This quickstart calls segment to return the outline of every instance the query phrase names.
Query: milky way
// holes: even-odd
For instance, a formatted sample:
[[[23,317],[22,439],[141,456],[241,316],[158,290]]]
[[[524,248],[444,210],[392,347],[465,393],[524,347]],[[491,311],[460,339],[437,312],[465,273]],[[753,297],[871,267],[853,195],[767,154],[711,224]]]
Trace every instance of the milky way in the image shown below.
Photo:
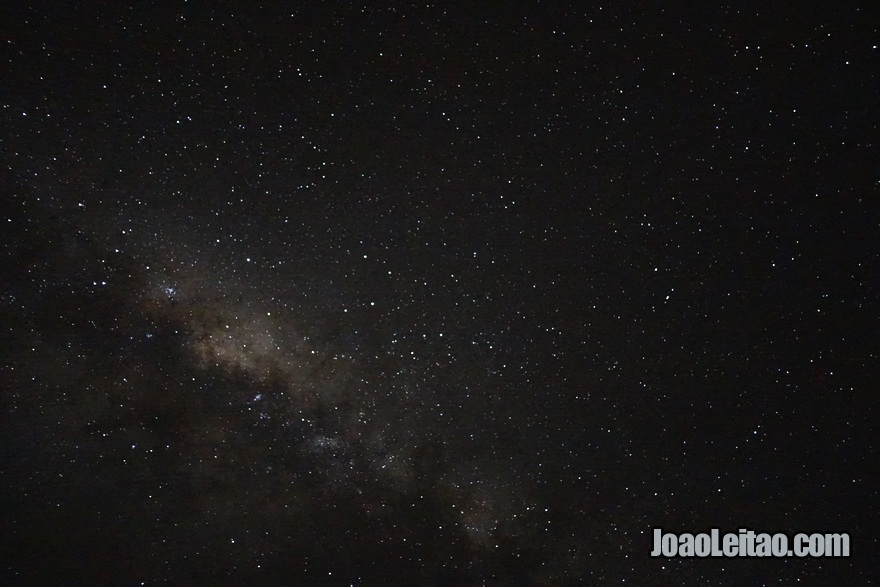
[[[288,429],[287,448],[308,459],[323,482],[335,490],[362,495],[377,486],[403,495],[423,488],[422,447],[431,442],[451,447],[475,436],[453,425],[440,426],[444,411],[456,410],[449,397],[420,388],[425,384],[438,390],[475,387],[475,382],[453,381],[442,370],[413,376],[415,352],[399,355],[394,347],[398,342],[392,333],[385,353],[370,354],[361,351],[358,333],[346,315],[357,312],[367,314],[360,327],[382,333],[381,319],[373,301],[359,308],[328,305],[325,300],[312,300],[324,292],[298,289],[296,284],[285,284],[285,273],[253,266],[253,258],[223,259],[201,253],[183,263],[150,249],[151,243],[135,244],[143,258],[147,285],[138,297],[155,321],[178,323],[179,349],[200,372],[219,372],[245,382],[239,393],[231,395],[232,407],[243,412],[241,425]],[[486,466],[485,461],[498,459],[475,445],[472,455],[432,472],[434,489],[453,502],[451,514],[475,546],[491,547],[502,526],[517,528],[516,518],[539,506],[528,494],[514,463]],[[193,232],[187,230],[189,249],[197,252],[214,250],[217,239],[203,238],[205,245],[193,246]],[[167,231],[160,251],[183,250]],[[479,422],[491,413],[469,417]],[[445,333],[431,333],[439,342]],[[420,352],[434,352],[429,344]],[[252,253],[256,259],[263,256],[259,250]],[[371,382],[368,374],[381,374]]]

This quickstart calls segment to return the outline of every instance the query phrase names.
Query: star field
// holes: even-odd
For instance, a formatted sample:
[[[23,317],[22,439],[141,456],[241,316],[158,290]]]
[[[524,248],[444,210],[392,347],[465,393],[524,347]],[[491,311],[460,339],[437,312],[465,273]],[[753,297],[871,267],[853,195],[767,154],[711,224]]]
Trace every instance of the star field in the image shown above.
[[[877,12],[867,2],[835,7],[578,4],[507,6],[192,3],[85,6],[47,2],[3,7],[2,85],[0,299],[1,581],[5,584],[497,585],[870,584],[876,581],[876,457],[877,271]],[[676,531],[850,532],[853,555],[847,559],[650,559],[652,527]]]

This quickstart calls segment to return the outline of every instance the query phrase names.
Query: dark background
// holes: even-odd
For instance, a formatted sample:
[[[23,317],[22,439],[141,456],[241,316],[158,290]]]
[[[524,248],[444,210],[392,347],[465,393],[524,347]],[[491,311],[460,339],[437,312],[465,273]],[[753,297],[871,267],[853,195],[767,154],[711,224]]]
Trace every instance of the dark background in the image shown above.
[[[2,584],[603,585],[865,585],[877,583],[876,363],[877,353],[878,14],[875,3],[673,3],[432,5],[329,3],[142,2],[132,3],[3,2],[0,77],[2,227],[0,473]],[[672,531],[850,532],[852,559],[649,559],[653,526]]]

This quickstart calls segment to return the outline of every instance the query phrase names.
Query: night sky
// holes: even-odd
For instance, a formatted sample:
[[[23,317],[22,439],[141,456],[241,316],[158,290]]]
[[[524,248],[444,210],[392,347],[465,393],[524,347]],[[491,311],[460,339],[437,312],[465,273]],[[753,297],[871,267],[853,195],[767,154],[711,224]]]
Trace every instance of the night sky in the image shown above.
[[[192,584],[287,585],[878,585],[878,376],[878,124],[880,16],[876,3],[589,3],[421,4],[174,2],[5,2],[0,18],[0,203],[0,582],[4,585]],[[850,532],[852,559],[650,559],[651,528],[675,531]]]

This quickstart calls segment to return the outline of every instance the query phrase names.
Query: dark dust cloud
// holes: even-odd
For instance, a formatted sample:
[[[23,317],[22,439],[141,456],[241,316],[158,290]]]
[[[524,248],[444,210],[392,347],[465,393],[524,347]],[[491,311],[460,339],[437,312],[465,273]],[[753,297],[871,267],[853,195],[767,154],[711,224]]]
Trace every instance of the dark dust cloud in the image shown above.
[[[446,5],[171,3],[93,6],[42,1],[3,8],[0,258],[0,455],[0,581],[5,585],[607,585],[876,584],[876,486],[877,244],[877,12],[870,4],[815,8],[561,3],[524,9]],[[650,559],[652,527],[673,531],[850,532],[851,559]]]

